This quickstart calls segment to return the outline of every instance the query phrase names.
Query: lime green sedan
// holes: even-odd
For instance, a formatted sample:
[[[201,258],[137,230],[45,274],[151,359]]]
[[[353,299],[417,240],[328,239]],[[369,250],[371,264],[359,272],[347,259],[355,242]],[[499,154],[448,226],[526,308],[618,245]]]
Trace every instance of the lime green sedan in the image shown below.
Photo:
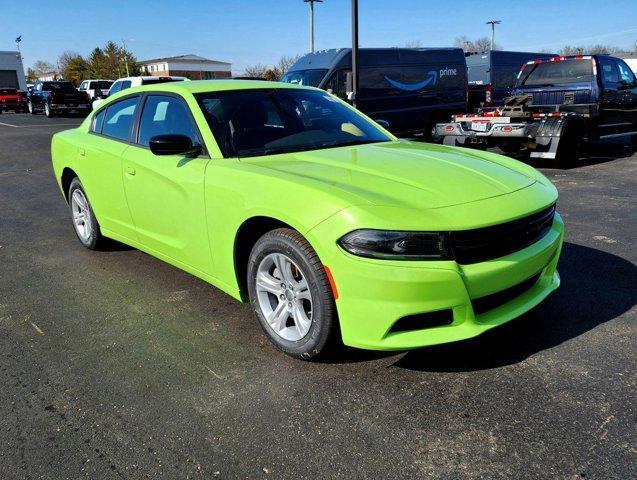
[[[493,153],[399,140],[372,120],[325,91],[281,83],[231,80],[160,84],[126,90],[105,100],[78,128],[56,134],[51,142],[54,173],[69,207],[77,238],[88,249],[98,249],[112,239],[132,246],[203,279],[240,301],[249,301],[267,337],[286,354],[305,359],[317,358],[329,345],[341,343],[365,349],[401,350],[471,338],[521,315],[544,300],[560,283],[556,268],[563,240],[564,225],[555,208],[558,192],[544,176],[530,166]]]

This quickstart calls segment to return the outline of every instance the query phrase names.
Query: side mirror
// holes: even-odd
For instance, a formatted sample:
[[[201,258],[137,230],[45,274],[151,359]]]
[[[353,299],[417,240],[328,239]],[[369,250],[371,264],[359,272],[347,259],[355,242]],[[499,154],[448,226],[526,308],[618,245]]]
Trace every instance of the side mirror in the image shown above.
[[[166,134],[152,137],[149,142],[149,147],[152,153],[156,155],[177,155],[190,156],[194,157],[199,155],[202,151],[202,146],[198,144],[193,144],[190,138],[184,135],[176,134]]]
[[[375,122],[385,129],[389,129],[390,125],[388,121],[381,119],[375,119]]]

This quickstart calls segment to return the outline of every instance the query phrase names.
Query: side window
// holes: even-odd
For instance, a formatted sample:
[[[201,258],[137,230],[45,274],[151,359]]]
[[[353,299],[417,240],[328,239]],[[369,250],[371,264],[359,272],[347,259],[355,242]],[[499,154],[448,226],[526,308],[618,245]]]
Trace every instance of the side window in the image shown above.
[[[616,61],[618,67],[620,80],[627,83],[629,85],[633,85],[635,81],[635,76],[631,69],[621,60]]]
[[[114,94],[120,91],[122,86],[122,82],[116,81],[111,87],[109,91],[110,95]]]
[[[78,90],[83,91],[87,90],[88,84],[88,82],[82,82],[79,87]]]
[[[619,81],[619,78],[615,63],[612,59],[600,57],[600,63],[602,78],[603,82],[606,87],[614,88]]]
[[[334,72],[324,88],[331,89],[333,94],[343,99],[346,99],[346,82],[347,70],[339,70]]]
[[[121,84],[120,90],[124,90],[131,87],[131,81],[129,80],[124,80],[126,81],[122,81]]]
[[[138,143],[144,146],[148,146],[151,138],[158,135],[169,134],[179,134],[188,136],[193,142],[199,143],[196,127],[190,115],[189,107],[181,100],[177,98],[169,96],[152,95],[147,97],[140,121]]]
[[[106,136],[121,140],[128,141],[130,134],[139,97],[132,97],[114,103],[108,106],[104,120],[101,133]]]
[[[90,131],[96,133],[101,133],[104,119],[106,113],[106,109],[102,109],[100,112],[95,115],[92,122]]]

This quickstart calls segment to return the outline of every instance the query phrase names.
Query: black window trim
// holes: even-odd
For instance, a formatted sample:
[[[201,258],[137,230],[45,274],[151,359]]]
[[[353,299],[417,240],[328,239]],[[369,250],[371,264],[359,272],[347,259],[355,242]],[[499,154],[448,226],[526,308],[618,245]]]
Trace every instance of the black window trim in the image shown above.
[[[185,105],[191,120],[195,127],[198,139],[202,147],[202,153],[197,158],[211,158],[198,125],[193,115],[190,107],[183,96],[173,92],[152,91],[144,92],[133,92],[105,105],[98,107],[92,114],[88,133],[94,135],[110,140],[115,141],[143,149],[150,150],[148,146],[138,144],[139,125],[141,120],[141,116],[148,96],[164,96],[173,97],[181,101]],[[139,97],[138,106],[133,117],[132,127],[129,132],[128,139],[125,140],[109,136],[102,133],[104,122],[102,122],[102,127],[99,132],[91,131],[96,117],[101,111],[105,111],[106,116],[108,108],[122,101],[134,97]]]
[[[141,102],[143,95],[139,93],[131,93],[131,94],[124,96],[97,109],[92,113],[92,117],[89,126],[89,134],[95,135],[106,139],[130,145],[132,145],[131,139],[133,138],[131,134],[135,128],[135,123],[138,116],[139,109],[136,109],[135,113],[133,116],[133,121],[132,128],[129,128],[128,139],[122,139],[106,135],[102,133],[104,122],[102,122],[102,127],[98,133],[91,130],[96,116],[102,111],[105,111],[106,116],[108,108],[130,98],[139,98],[138,106]]]

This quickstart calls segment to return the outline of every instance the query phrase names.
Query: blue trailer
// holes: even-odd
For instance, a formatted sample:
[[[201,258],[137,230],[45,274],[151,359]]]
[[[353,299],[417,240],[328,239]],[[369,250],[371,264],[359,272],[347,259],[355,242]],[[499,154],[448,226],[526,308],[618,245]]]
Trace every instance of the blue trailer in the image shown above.
[[[468,85],[469,91],[468,110],[472,111],[478,107],[500,106],[510,94],[522,65],[531,60],[552,58],[557,54],[504,51],[490,51],[486,52],[469,54],[466,58],[468,73]]]

